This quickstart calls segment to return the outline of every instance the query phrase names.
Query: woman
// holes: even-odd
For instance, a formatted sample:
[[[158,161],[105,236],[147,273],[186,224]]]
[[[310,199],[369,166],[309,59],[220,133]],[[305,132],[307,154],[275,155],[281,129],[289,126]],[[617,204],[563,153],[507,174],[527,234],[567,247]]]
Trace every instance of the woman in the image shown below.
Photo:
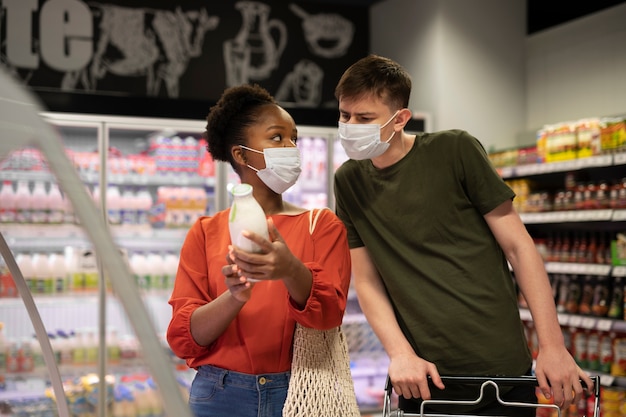
[[[169,302],[173,308],[173,314],[167,333],[168,342],[176,355],[186,360],[188,366],[198,371],[191,387],[189,403],[196,416],[280,416],[287,392],[292,356],[292,342],[296,321],[304,326],[322,330],[340,326],[343,316],[349,284],[351,265],[344,226],[330,210],[321,210],[313,233],[309,232],[309,212],[282,200],[282,193],[295,182],[300,172],[296,127],[293,119],[265,89],[255,85],[244,85],[227,89],[209,114],[207,128],[208,150],[214,159],[229,162],[243,182],[253,185],[253,193],[267,216],[269,241],[253,233],[243,234],[262,247],[262,253],[245,252],[231,244],[228,225],[229,209],[198,220],[190,229],[182,248],[174,289]]]

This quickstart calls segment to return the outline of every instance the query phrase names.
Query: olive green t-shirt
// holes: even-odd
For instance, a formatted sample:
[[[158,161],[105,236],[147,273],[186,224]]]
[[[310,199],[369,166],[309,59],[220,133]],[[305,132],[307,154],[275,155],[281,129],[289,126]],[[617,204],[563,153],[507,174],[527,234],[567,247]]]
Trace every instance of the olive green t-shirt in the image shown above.
[[[436,364],[441,375],[497,375],[516,376],[524,374],[531,367],[531,358],[519,314],[514,283],[503,253],[482,216],[515,195],[493,168],[484,149],[477,139],[460,129],[434,133],[418,134],[411,150],[402,160],[385,169],[376,169],[369,160],[347,160],[337,171],[335,177],[336,211],[347,227],[350,248],[366,247],[381,276],[396,313],[399,324],[418,355]]]

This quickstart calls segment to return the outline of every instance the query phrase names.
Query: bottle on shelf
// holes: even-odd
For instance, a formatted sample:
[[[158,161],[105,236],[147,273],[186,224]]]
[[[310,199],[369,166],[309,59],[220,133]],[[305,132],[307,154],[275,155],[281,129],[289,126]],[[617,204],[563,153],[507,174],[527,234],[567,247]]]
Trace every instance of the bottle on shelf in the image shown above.
[[[7,341],[5,335],[4,326],[4,322],[0,322],[0,390],[5,388],[7,369],[7,358],[8,346]]]
[[[33,187],[31,195],[31,223],[40,224],[44,224],[48,222],[49,202],[48,198],[48,194],[43,181],[35,181]]]
[[[0,191],[0,223],[8,223],[8,224],[16,222],[17,208],[17,197],[16,192],[11,181],[3,181],[2,188]]]
[[[16,200],[16,222],[18,223],[27,224],[32,222],[32,194],[29,185],[28,181],[20,180],[17,184],[15,202]]]
[[[47,222],[51,224],[62,224],[65,220],[65,202],[58,186],[56,183],[50,183],[50,184],[47,196],[48,204]]]

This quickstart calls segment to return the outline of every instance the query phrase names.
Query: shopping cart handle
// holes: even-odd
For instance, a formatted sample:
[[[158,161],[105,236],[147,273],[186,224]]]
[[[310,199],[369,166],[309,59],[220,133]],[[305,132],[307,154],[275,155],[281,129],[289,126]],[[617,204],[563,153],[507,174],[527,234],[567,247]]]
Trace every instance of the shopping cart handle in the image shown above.
[[[516,377],[494,376],[441,376],[442,383],[463,384],[481,384],[487,381],[492,381],[498,385],[507,386],[512,386],[527,385],[538,386],[539,384],[537,378],[533,376],[520,376]],[[600,376],[590,376],[594,383],[594,395],[599,398],[600,392]],[[390,394],[393,387],[392,386],[389,375],[387,375],[385,390]],[[585,381],[581,379],[580,381],[583,386],[586,387]],[[429,383],[431,382],[432,378],[428,376]]]

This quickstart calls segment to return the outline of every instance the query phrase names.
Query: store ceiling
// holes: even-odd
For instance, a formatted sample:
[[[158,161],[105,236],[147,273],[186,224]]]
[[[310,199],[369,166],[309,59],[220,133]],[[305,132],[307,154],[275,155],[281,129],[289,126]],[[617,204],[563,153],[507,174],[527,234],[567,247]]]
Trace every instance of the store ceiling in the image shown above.
[[[552,1],[540,0],[527,0],[527,33],[530,34],[556,26],[581,17],[591,14],[622,3],[626,3],[626,0],[599,0],[579,2],[566,2],[564,6]],[[355,6],[371,6],[384,0],[316,0]]]

